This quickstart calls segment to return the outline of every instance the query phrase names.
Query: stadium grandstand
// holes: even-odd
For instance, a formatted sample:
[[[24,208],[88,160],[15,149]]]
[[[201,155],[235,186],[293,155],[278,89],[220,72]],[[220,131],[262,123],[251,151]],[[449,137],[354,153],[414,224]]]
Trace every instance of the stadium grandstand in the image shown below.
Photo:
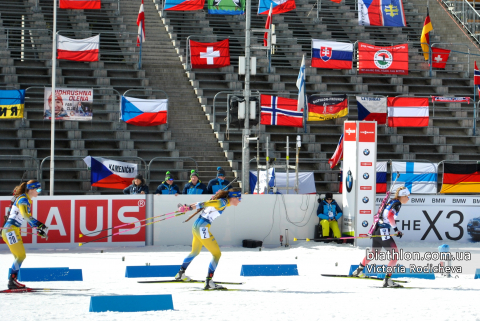
[[[138,170],[146,179],[152,192],[165,179],[165,172],[170,171],[181,188],[188,182],[190,171],[195,168],[203,183],[216,177],[218,165],[224,169],[228,180],[242,176],[242,122],[232,120],[229,110],[235,112],[227,98],[227,92],[241,97],[246,78],[239,74],[239,57],[245,53],[245,15],[208,15],[207,1],[202,11],[164,11],[165,2],[158,0],[145,0],[145,41],[139,49],[137,40],[140,0],[102,0],[100,10],[58,9],[56,29],[61,36],[78,39],[100,35],[99,60],[92,62],[56,60],[56,86],[60,88],[78,88],[93,89],[92,119],[87,121],[55,121],[55,195],[90,194],[116,194],[122,190],[92,187],[89,170],[83,159],[88,156],[106,158],[138,164]],[[378,125],[378,160],[440,162],[444,160],[459,161],[476,161],[480,152],[474,80],[474,62],[480,54],[477,28],[480,22],[474,1],[429,0],[429,14],[433,29],[430,33],[430,45],[451,50],[445,69],[433,68],[425,58],[420,41],[427,14],[427,0],[403,0],[406,23],[404,27],[359,26],[357,0],[295,0],[296,9],[273,16],[276,38],[275,50],[269,59],[266,50],[252,49],[258,69],[249,81],[252,92],[297,100],[298,92],[296,85],[302,58],[306,57],[306,95],[348,95],[348,116],[322,121],[307,121],[305,128],[259,125],[259,103],[256,120],[251,121],[252,134],[260,139],[260,157],[264,166],[268,138],[270,155],[279,164],[285,164],[288,136],[293,160],[297,134],[301,136],[302,144],[299,154],[299,172],[313,172],[317,193],[336,192],[339,188],[339,166],[331,169],[328,162],[337,148],[344,121],[359,119],[356,96],[428,97],[430,101],[428,127],[393,127]],[[52,62],[53,0],[0,0],[0,90],[25,89],[25,106],[23,119],[0,119],[1,153],[0,193],[8,196],[27,170],[27,177],[39,179],[47,192],[50,183],[51,121],[44,118],[45,88],[52,86]],[[396,75],[359,73],[358,68],[358,41],[377,46],[392,46],[408,43],[408,74]],[[168,99],[168,123],[154,126],[136,126],[120,120],[122,96],[150,99]],[[354,44],[353,69],[324,69],[311,67],[313,38]],[[188,40],[211,43],[225,39],[230,41],[230,65],[215,69],[191,69]],[[257,2],[251,8],[251,29],[265,29],[266,15],[257,15]],[[431,102],[431,96],[470,98],[469,102]],[[250,38],[253,46],[263,45],[263,33],[257,33]],[[256,144],[251,143],[251,158],[256,155]],[[256,170],[256,161],[251,161],[250,170]],[[464,1],[472,11],[466,12]]]

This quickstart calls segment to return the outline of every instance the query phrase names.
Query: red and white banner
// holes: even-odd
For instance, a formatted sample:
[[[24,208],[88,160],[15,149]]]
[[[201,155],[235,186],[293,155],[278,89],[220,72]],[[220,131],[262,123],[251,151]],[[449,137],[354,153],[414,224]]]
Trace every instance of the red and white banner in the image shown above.
[[[35,233],[35,229],[21,229],[22,241],[30,247],[55,248],[78,248],[78,243],[85,243],[102,237],[106,237],[96,242],[83,245],[85,248],[103,246],[145,246],[145,227],[139,227],[146,222],[134,222],[146,218],[146,201],[145,196],[73,196],[43,197],[33,198],[32,216],[48,226],[48,240],[27,233]],[[1,197],[0,202],[0,225],[3,225],[3,218],[10,205],[10,197]],[[101,230],[128,223],[134,223],[107,231]],[[127,230],[132,229],[119,235],[109,236],[109,235]],[[25,221],[22,227],[28,227]],[[0,244],[5,244],[1,238]],[[84,235],[89,234],[80,238],[80,234]]]
[[[408,97],[388,97],[387,101],[388,111],[388,127],[427,127],[429,122],[429,103],[428,98]]]
[[[60,0],[59,8],[62,9],[101,9],[101,0]]]
[[[57,59],[62,60],[82,61],[87,62],[99,61],[99,47],[100,35],[94,36],[89,38],[81,39],[74,39],[68,38],[57,34]]]
[[[230,65],[229,41],[230,40],[226,39],[218,42],[210,43],[203,43],[190,40],[190,56],[192,68],[202,68],[200,69],[218,68]]]
[[[387,47],[380,47],[365,43],[359,42],[358,45],[359,69],[359,73],[388,74],[395,74],[408,75],[409,66],[408,65],[409,61],[408,52],[408,44],[403,44]]]

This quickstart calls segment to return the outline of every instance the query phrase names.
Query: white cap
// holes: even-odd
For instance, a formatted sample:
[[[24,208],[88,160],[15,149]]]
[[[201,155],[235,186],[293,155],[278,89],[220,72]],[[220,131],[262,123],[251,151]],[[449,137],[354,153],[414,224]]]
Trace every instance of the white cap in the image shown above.
[[[402,189],[399,193],[398,195],[399,197],[404,196],[409,196],[410,194],[409,190],[405,188],[406,189]]]

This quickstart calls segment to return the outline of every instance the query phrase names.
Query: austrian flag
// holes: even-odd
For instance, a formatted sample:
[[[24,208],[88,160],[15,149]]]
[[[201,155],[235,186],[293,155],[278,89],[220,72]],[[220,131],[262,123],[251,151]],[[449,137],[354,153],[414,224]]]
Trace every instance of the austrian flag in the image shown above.
[[[225,67],[230,65],[229,40],[225,38],[225,40],[219,42],[209,43],[203,43],[190,40],[190,54],[191,64],[192,68],[199,68],[204,69]]]
[[[60,0],[59,7],[61,9],[101,9],[101,0]]]
[[[261,124],[266,125],[274,125],[294,127],[303,127],[303,110],[299,112],[297,110],[297,105],[298,101],[294,99],[285,98],[267,95],[261,95]]]
[[[99,61],[99,45],[100,37],[99,35],[92,37],[84,39],[71,39],[57,34],[57,59],[62,60],[82,61],[87,62]]]

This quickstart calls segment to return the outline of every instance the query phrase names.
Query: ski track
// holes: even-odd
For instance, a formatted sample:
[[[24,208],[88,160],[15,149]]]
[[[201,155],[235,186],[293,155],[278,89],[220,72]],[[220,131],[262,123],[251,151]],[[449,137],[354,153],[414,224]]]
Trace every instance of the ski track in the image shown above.
[[[480,320],[478,304],[480,279],[474,280],[473,274],[462,274],[457,278],[445,278],[439,277],[435,280],[412,279],[404,286],[421,287],[425,289],[377,289],[382,283],[378,281],[321,277],[320,274],[347,274],[350,264],[357,264],[364,255],[364,250],[347,245],[313,243],[295,243],[291,248],[251,249],[231,247],[222,247],[222,256],[214,280],[247,283],[243,285],[225,285],[232,289],[259,290],[242,292],[200,291],[191,291],[203,288],[203,284],[138,284],[139,279],[125,279],[125,266],[130,265],[180,265],[190,250],[189,246],[160,246],[140,248],[103,248],[104,253],[100,253],[100,248],[86,248],[71,250],[28,250],[23,267],[68,267],[83,270],[84,282],[25,282],[28,286],[36,288],[92,288],[87,292],[4,294],[0,297],[0,311],[14,314],[14,320],[159,320],[249,320],[352,320],[386,318],[397,316],[402,319],[425,320]],[[102,313],[89,313],[90,297],[96,295],[138,295],[142,294],[172,294],[175,311],[164,311],[125,313],[112,312]],[[297,264],[300,276],[266,277],[240,277],[241,264]],[[187,270],[187,275],[195,279],[204,279],[211,256],[204,248]],[[7,287],[7,272],[13,261],[13,256],[3,246],[0,255],[0,269],[4,276],[0,283],[3,290]],[[480,267],[480,249],[476,246],[467,249],[472,252]]]

